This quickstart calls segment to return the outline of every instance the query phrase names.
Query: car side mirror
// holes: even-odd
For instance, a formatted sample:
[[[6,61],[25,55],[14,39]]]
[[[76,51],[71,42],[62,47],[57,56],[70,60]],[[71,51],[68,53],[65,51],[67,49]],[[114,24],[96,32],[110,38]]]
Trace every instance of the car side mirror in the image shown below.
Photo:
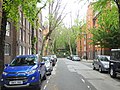
[[[5,64],[5,67],[8,67],[9,65],[10,64]]]
[[[45,65],[45,62],[40,62],[40,65]]]
[[[49,62],[52,63],[52,61]]]

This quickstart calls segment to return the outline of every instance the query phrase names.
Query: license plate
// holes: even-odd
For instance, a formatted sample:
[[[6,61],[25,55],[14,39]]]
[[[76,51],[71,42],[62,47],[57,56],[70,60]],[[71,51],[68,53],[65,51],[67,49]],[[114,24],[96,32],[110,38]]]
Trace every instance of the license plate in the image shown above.
[[[10,85],[17,84],[23,84],[23,81],[10,81],[9,83]]]

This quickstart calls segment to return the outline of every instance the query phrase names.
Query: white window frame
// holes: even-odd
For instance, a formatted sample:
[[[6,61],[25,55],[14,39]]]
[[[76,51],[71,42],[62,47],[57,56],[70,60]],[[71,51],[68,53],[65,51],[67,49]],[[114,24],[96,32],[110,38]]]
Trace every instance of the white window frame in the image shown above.
[[[22,41],[22,28],[20,28],[19,35],[19,40]]]
[[[20,23],[22,23],[22,12],[20,10]]]
[[[11,26],[10,22],[7,22],[6,29],[6,36],[10,36],[10,30]]]
[[[25,47],[23,47],[23,55],[25,55]]]
[[[21,46],[19,46],[19,55],[22,55],[23,53],[23,47]]]
[[[23,41],[25,41],[25,31],[23,29]]]

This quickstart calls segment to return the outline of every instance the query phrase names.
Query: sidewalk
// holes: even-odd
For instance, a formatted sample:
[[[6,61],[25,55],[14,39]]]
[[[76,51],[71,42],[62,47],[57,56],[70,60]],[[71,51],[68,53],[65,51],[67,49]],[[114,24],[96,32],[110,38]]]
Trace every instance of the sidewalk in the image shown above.
[[[83,59],[80,61],[91,63],[93,62],[93,60],[89,60]]]
[[[1,90],[1,73],[0,75],[0,90]]]

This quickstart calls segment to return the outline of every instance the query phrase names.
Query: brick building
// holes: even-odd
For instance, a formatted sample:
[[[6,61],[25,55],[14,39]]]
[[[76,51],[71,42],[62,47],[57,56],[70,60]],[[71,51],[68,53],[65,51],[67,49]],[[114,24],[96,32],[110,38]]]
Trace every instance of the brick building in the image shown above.
[[[14,23],[13,23],[9,20],[8,20],[6,28],[7,32],[6,30],[5,45],[5,63],[9,63],[16,55],[31,54],[31,47],[32,49],[31,43],[32,27],[28,20],[25,18],[23,13],[20,9],[20,18],[18,30],[15,28]],[[34,29],[34,35],[37,39],[37,42],[34,47],[36,52],[34,53],[39,53],[41,49],[42,39],[42,31],[40,27],[36,28],[38,29]],[[2,14],[2,5],[0,1],[0,22],[1,22]],[[41,14],[38,15],[39,19],[37,24],[35,21],[36,25],[39,24],[40,24],[40,22]],[[1,23],[0,24],[1,26]]]
[[[77,53],[82,57],[86,58],[87,57],[89,59],[94,59],[96,55],[104,54],[107,55],[109,54],[109,49],[107,48],[101,48],[100,45],[95,45],[89,44],[92,42],[91,39],[93,35],[90,33],[90,29],[94,27],[97,27],[98,26],[97,22],[97,18],[99,14],[100,13],[94,13],[92,8],[91,3],[88,7],[86,19],[86,30],[85,28],[86,32],[87,33],[83,33],[82,36],[81,40],[79,40],[81,39],[77,40]]]

